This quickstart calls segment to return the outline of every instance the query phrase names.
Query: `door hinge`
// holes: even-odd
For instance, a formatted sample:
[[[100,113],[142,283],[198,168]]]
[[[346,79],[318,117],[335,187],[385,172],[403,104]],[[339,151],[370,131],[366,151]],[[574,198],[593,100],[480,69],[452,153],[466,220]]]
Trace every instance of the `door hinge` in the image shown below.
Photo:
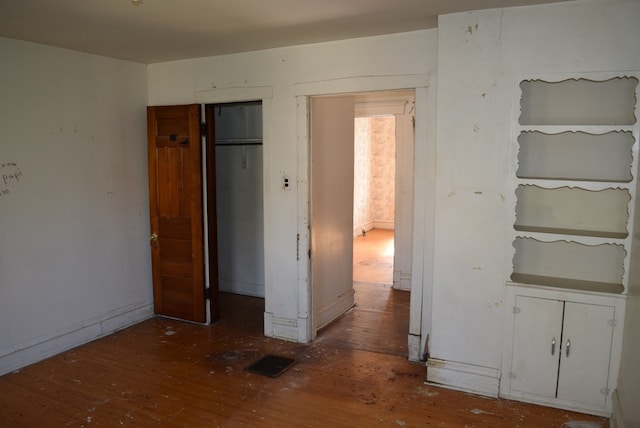
[[[603,388],[599,391],[604,395],[609,395],[610,391],[609,388],[605,387],[606,388]]]
[[[521,309],[517,307],[514,306],[512,309],[512,313],[515,314],[519,314],[521,311]]]
[[[616,321],[615,319],[611,319],[607,321],[607,324],[611,327],[616,327]]]
[[[516,373],[512,372],[509,372],[508,374],[508,378],[511,379],[516,379],[517,377]]]
[[[209,287],[205,289],[205,300],[210,300],[211,298],[211,287]]]
[[[200,128],[201,136],[204,137],[206,136],[206,130],[207,132],[206,123],[202,122],[204,123],[201,123]]]

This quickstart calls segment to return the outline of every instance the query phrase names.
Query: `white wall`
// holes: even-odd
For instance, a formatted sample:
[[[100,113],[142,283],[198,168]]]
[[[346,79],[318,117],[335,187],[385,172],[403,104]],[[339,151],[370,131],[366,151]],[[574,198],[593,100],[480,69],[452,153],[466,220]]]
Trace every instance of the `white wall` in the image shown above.
[[[143,65],[8,39],[0,39],[0,175],[20,175],[6,184],[0,180],[0,324],[0,375],[65,349],[93,339],[150,316],[152,301],[148,244],[148,201],[146,155],[146,69]]]
[[[416,79],[404,79],[408,74],[426,82],[436,66],[436,29],[415,32],[261,51],[157,64],[148,66],[149,105],[161,105],[203,102],[258,90],[268,94],[269,100],[263,106],[266,116],[264,142],[265,252],[266,334],[302,341],[309,332],[307,299],[298,284],[306,282],[307,263],[305,242],[301,239],[302,253],[297,252],[297,233],[304,237],[307,229],[298,221],[306,215],[298,210],[306,203],[298,200],[299,190],[282,190],[282,176],[286,175],[306,187],[307,177],[298,175],[298,171],[306,167],[306,154],[300,151],[298,144],[297,101],[296,96],[332,92],[360,92],[377,89],[401,89],[397,87],[363,87],[363,82],[389,80],[412,87]],[[269,320],[273,320],[275,325],[270,331]]]
[[[455,14],[440,17],[438,32],[438,62],[436,220],[432,332],[429,349],[432,357],[462,365],[467,372],[489,377],[498,377],[502,343],[504,282],[512,269],[505,255],[509,245],[506,241],[507,211],[505,196],[510,192],[509,147],[512,102],[515,98],[519,78],[540,73],[584,73],[606,71],[640,70],[640,3],[636,1],[620,2],[585,1],[543,6],[501,9]],[[619,376],[631,375],[637,380],[637,368],[630,367]],[[486,388],[498,387],[493,378]],[[494,395],[498,390],[485,390]]]

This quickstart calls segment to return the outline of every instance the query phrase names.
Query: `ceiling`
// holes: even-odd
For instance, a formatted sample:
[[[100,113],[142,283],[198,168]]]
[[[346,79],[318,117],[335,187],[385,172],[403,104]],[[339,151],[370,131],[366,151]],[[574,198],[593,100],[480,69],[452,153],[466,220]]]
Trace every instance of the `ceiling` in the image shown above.
[[[152,63],[352,38],[411,31],[437,27],[437,15],[481,9],[559,2],[558,0],[112,0],[0,0],[0,36],[23,40],[143,63]]]

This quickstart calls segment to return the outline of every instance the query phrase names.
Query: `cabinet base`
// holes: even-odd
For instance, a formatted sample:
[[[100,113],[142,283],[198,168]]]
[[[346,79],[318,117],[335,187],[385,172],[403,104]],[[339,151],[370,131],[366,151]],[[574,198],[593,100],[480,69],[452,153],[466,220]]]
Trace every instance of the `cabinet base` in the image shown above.
[[[493,397],[497,397],[499,390],[499,370],[490,368],[436,359],[429,359],[427,362],[427,384],[457,390]]]

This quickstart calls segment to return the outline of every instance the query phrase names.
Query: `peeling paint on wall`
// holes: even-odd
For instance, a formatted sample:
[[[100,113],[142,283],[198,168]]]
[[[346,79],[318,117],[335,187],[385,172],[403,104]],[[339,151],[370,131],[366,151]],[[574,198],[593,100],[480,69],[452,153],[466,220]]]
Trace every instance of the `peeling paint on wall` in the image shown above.
[[[478,25],[477,22],[474,26],[470,25],[467,27],[466,32],[472,35],[474,30],[478,30]]]

